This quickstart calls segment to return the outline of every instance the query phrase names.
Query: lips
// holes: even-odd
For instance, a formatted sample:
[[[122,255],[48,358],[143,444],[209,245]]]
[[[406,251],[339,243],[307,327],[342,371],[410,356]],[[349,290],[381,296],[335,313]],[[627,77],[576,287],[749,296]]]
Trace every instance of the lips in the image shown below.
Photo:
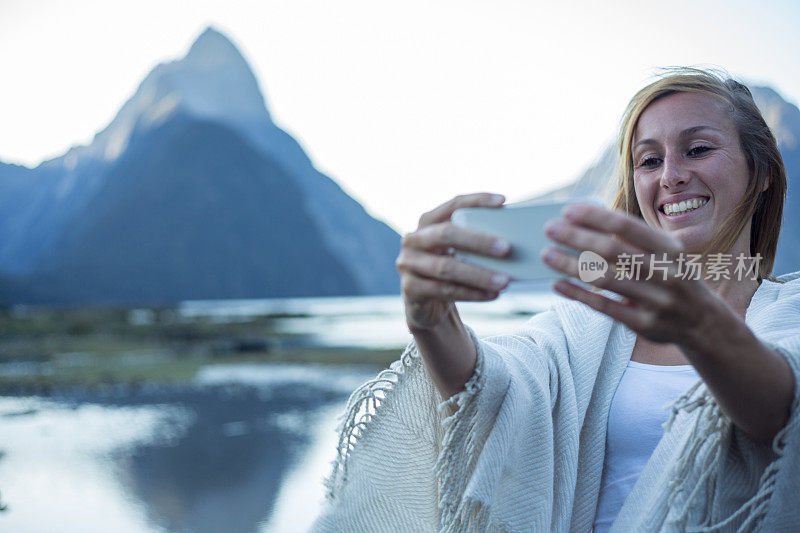
[[[706,204],[710,199],[710,197],[705,195],[689,194],[683,194],[679,195],[676,195],[662,201],[657,210],[663,214],[667,214],[665,210],[665,206],[672,204],[677,204],[695,199],[701,200]]]

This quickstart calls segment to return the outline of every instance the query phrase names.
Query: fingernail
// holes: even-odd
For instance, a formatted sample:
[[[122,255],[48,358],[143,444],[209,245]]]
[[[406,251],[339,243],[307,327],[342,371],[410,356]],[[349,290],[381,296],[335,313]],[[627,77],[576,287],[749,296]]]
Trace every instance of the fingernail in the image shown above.
[[[494,204],[501,204],[505,201],[505,197],[503,195],[497,194],[492,194],[490,198],[490,202]]]
[[[500,239],[502,240],[496,240],[492,245],[492,253],[496,255],[503,255],[509,251],[511,245],[508,241]]]
[[[575,204],[569,204],[562,209],[562,214],[566,217],[573,217],[577,216],[579,211],[579,207]]]
[[[542,257],[545,261],[549,263],[553,263],[557,260],[558,256],[557,252],[552,248],[546,248],[542,255]]]
[[[548,222],[545,227],[545,233],[548,235],[556,235],[560,232],[563,227],[563,223],[558,220],[554,220]]]
[[[502,274],[496,274],[492,276],[490,282],[493,288],[499,289],[505,286],[510,280],[509,276]]]

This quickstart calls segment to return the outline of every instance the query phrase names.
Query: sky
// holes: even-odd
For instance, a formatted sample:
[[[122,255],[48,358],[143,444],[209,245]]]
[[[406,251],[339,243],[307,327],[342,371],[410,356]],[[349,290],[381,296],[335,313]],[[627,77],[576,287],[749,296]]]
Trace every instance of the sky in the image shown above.
[[[274,121],[300,141],[318,169],[332,177],[370,212],[402,233],[414,230],[421,214],[457,194],[481,191],[500,192],[514,202],[574,180],[614,137],[626,102],[664,65],[717,66],[750,83],[769,84],[795,105],[800,99],[800,3],[785,1],[744,2],[735,0],[566,2],[507,0],[405,0],[399,3],[376,0],[67,0],[0,0],[0,162],[33,165],[64,153],[70,146],[89,143],[96,132],[105,127],[155,64],[180,57],[208,24],[225,33],[240,49],[255,71]]]

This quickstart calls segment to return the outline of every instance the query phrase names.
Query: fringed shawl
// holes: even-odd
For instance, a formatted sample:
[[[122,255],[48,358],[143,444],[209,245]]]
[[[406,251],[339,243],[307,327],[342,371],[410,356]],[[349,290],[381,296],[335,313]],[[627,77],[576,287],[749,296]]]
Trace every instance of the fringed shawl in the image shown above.
[[[462,391],[444,402],[412,342],[398,361],[352,393],[339,428],[339,444],[331,475],[326,479],[327,501],[311,531],[328,532],[415,531],[590,531],[594,520],[604,460],[607,419],[612,397],[632,353],[636,335],[631,330],[582,304],[564,300],[529,320],[514,334],[475,341],[479,352],[475,372]],[[701,380],[673,403],[665,432],[613,525],[616,531],[752,531],[780,531],[800,528],[800,410],[800,387],[796,387],[789,422],[769,446],[757,445],[725,416]],[[747,309],[746,322],[758,337],[787,357],[797,382],[800,372],[800,272],[779,278],[785,284],[763,280]]]

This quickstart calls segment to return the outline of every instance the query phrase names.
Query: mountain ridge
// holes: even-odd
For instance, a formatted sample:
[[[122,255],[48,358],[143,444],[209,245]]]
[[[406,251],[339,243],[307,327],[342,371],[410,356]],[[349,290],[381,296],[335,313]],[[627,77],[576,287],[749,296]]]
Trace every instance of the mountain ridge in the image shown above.
[[[52,301],[73,303],[110,301],[132,303],[196,299],[339,295],[357,292],[356,282],[332,255],[304,212],[295,209],[303,194],[289,176],[246,143],[242,143],[235,132],[216,122],[178,115],[160,127],[134,139],[122,160],[110,172],[112,176],[89,207],[96,210],[95,216],[78,222],[58,245],[48,271],[38,272],[45,285],[59,286],[54,280],[68,276],[80,290],[64,293]],[[177,242],[156,238],[160,227],[168,227],[184,236]],[[217,156],[219,152],[237,158],[235,169]],[[257,209],[264,214],[256,221],[245,215]],[[164,175],[170,176],[169,184],[152,184]],[[275,226],[291,225],[292,231],[275,231]],[[308,242],[309,246],[294,246],[298,237]],[[154,272],[145,278],[139,275],[144,271]],[[248,254],[237,253],[244,246]],[[326,264],[324,271],[315,267]],[[217,178],[224,171],[224,181]]]
[[[6,205],[10,208],[0,215],[0,275],[28,282],[36,276],[48,275],[38,280],[55,289],[61,283],[61,293],[80,297],[54,269],[64,259],[61,255],[85,217],[93,219],[96,209],[94,202],[111,181],[127,174],[114,170],[136,140],[144,138],[173,121],[187,120],[217,124],[240,144],[249,146],[263,157],[261,163],[251,165],[251,170],[268,166],[271,172],[286,175],[301,193],[295,199],[295,212],[304,214],[320,237],[315,246],[332,254],[324,263],[341,265],[341,289],[325,289],[318,294],[385,294],[399,292],[399,279],[393,264],[399,249],[400,236],[386,224],[373,218],[332,180],[316,169],[297,141],[272,122],[257,80],[240,52],[226,36],[210,27],[202,32],[182,58],[160,64],[152,69],[106,127],[97,133],[90,144],[71,148],[63,155],[45,162],[34,168],[0,166],[0,207]],[[297,294],[313,295],[313,282],[296,286]],[[248,218],[257,227],[261,215],[253,209]],[[249,250],[242,249],[235,253],[245,261]],[[114,300],[113,287],[109,286],[107,300]],[[232,173],[238,162],[228,158]],[[302,248],[310,245],[297,241],[294,245]],[[325,279],[325,272],[317,272],[314,276]],[[288,231],[292,228],[277,228],[273,231]],[[190,290],[183,298],[193,298]],[[233,297],[220,293],[217,297]]]

